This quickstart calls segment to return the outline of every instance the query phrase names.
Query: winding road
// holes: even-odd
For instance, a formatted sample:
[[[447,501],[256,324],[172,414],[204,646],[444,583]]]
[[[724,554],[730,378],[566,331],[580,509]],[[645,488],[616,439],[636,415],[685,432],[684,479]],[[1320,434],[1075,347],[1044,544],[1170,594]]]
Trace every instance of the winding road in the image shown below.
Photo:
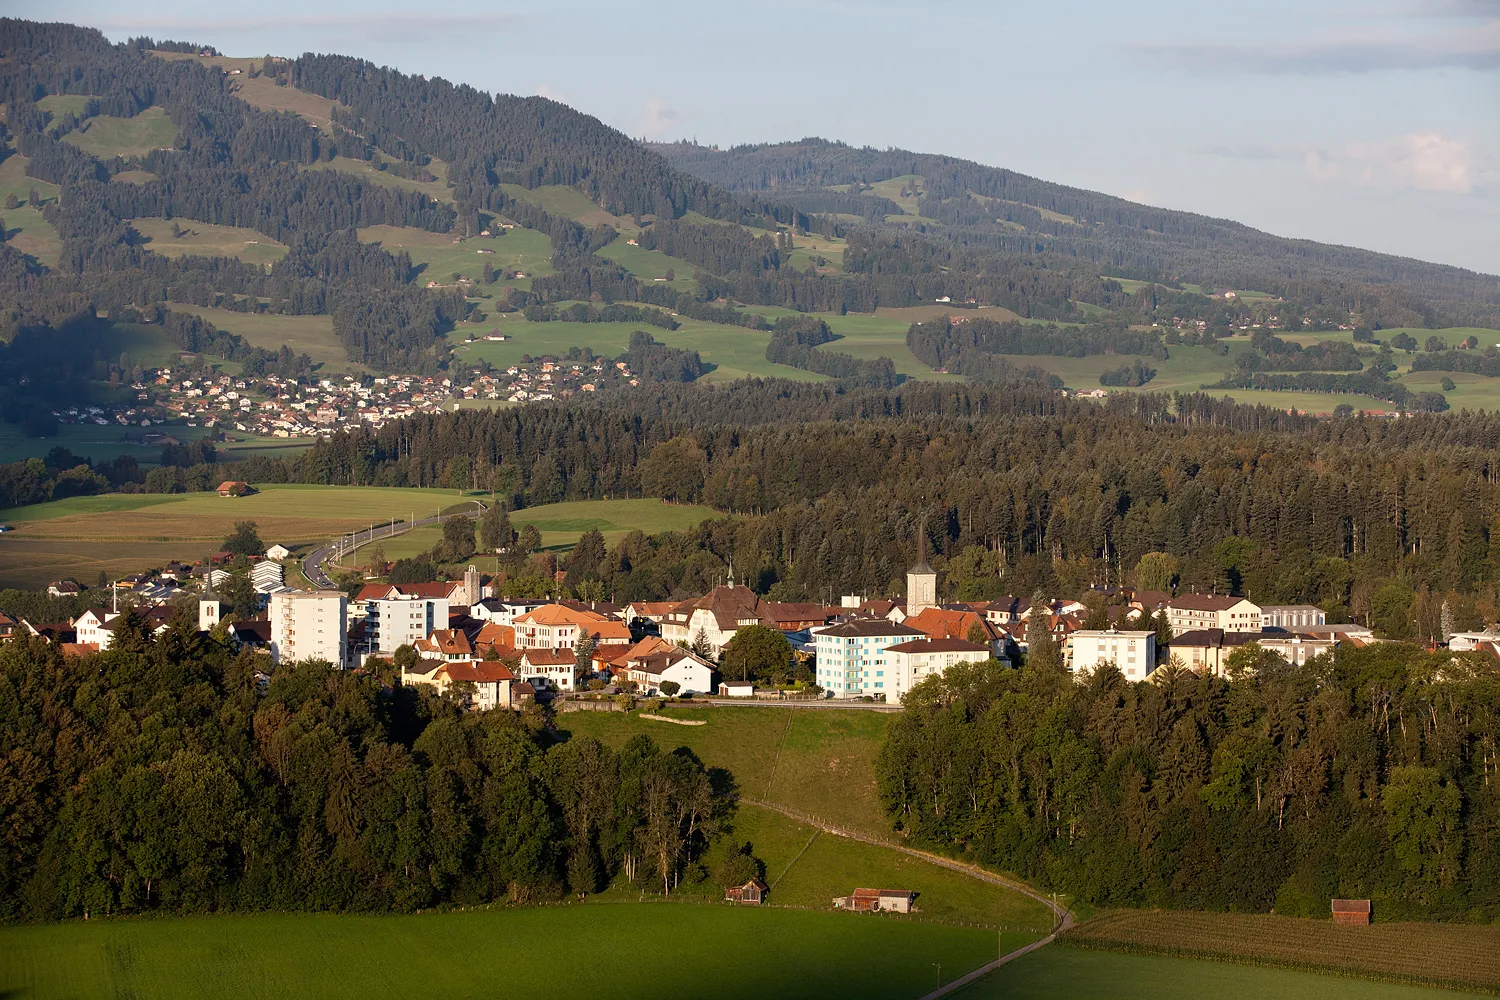
[[[440,523],[450,516],[465,516],[477,520],[487,508],[482,501],[476,499],[468,501],[477,505],[477,510],[459,515],[438,515],[403,524],[399,527],[393,524],[389,533],[358,532],[321,546],[308,554],[302,562],[302,572],[313,586],[323,589],[337,589],[336,585],[323,568],[329,559],[338,558],[374,541],[381,541],[404,534],[416,528]]]

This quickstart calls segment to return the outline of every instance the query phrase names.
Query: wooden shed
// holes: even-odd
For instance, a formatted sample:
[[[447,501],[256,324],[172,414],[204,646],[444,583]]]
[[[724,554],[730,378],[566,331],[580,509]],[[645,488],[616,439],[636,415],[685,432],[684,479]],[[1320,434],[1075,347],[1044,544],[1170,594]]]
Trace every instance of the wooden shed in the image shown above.
[[[856,888],[851,895],[833,899],[835,908],[852,910],[856,912],[870,912],[883,911],[909,913],[917,894],[913,891],[904,890]]]
[[[1368,926],[1372,921],[1372,904],[1370,899],[1355,900],[1351,899],[1332,899],[1331,906],[1333,919],[1336,924],[1345,925]]]
[[[728,888],[725,892],[725,901],[749,905],[761,905],[768,890],[768,886],[758,878],[753,878],[742,886]]]

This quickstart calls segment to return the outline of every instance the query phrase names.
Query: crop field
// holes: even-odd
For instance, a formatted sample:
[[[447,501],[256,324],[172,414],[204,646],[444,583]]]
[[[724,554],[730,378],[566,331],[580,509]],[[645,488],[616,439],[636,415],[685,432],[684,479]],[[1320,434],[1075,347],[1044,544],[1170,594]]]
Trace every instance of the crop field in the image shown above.
[[[171,220],[148,218],[130,219],[131,226],[148,239],[147,249],[168,257],[197,256],[232,257],[249,263],[267,266],[284,257],[289,251],[285,245],[253,229],[217,225],[186,219]],[[182,236],[173,236],[173,225],[184,231]]]
[[[376,243],[389,252],[406,251],[414,264],[425,265],[417,280],[422,284],[431,279],[445,285],[452,282],[454,272],[479,281],[486,263],[498,270],[508,268],[524,272],[528,277],[552,274],[550,240],[545,234],[520,227],[505,231],[506,235],[498,237],[473,237],[455,244],[453,236],[407,227],[376,226],[359,229],[359,238],[366,243]],[[494,288],[507,284],[519,287],[530,287],[524,279],[499,282]],[[494,250],[493,254],[480,254],[479,250]]]
[[[742,795],[763,800],[869,836],[889,837],[889,827],[878,801],[874,762],[893,714],[857,709],[786,708],[748,705],[728,707],[677,707],[665,709],[659,714],[708,722],[702,726],[681,726],[640,717],[637,713],[576,712],[558,717],[559,728],[577,735],[588,735],[617,748],[637,734],[648,734],[665,748],[688,746],[708,765],[728,768],[736,777]]]
[[[543,549],[569,550],[585,531],[599,529],[608,545],[612,545],[631,531],[640,530],[648,533],[689,530],[705,520],[724,516],[711,508],[694,505],[670,505],[655,499],[569,501],[521,509],[511,513],[511,522],[518,531],[527,525],[535,525],[541,534]],[[387,540],[378,540],[387,560],[412,557],[431,550],[442,539],[441,525],[431,525],[415,529]],[[348,561],[356,565],[369,558],[367,549],[360,549]]]
[[[598,251],[598,255],[613,261],[634,275],[643,283],[665,284],[679,291],[692,291],[697,287],[694,279],[695,267],[687,261],[667,255],[660,251],[629,245],[630,236],[626,233]],[[670,270],[674,276],[671,281],[662,280]]]
[[[0,536],[0,586],[34,587],[69,575],[85,582],[93,581],[101,570],[113,576],[134,572],[175,559],[202,559],[216,550],[238,520],[255,520],[264,541],[288,544],[327,539],[372,523],[431,514],[457,500],[458,491],[384,488],[266,485],[254,496],[225,499],[214,493],[159,495],[116,495],[65,500],[0,512],[0,521],[16,524],[18,530]]]
[[[1282,969],[1244,967],[1215,962],[1097,952],[1052,945],[1017,959],[954,995],[959,1000],[1202,1000],[1209,997],[1221,1000],[1409,1000],[1451,1000],[1470,995],[1426,987],[1355,980]]]
[[[220,328],[241,336],[252,345],[274,351],[286,344],[296,354],[306,353],[316,363],[323,364],[325,372],[364,371],[363,366],[350,362],[333,329],[332,318],[327,315],[289,315],[246,313],[173,302],[170,309],[197,314]]]
[[[593,202],[578,189],[566,186],[548,185],[535,188],[527,188],[514,184],[501,184],[501,188],[507,197],[535,205],[552,214],[570,218],[587,226],[608,225],[623,233],[633,232],[638,229],[632,218],[617,216],[608,212]]]
[[[177,128],[161,107],[151,106],[132,118],[119,118],[111,116],[98,116],[86,120],[81,127],[65,135],[63,140],[98,158],[142,156],[156,149],[173,147],[177,137]]]
[[[40,262],[50,267],[56,267],[61,249],[61,239],[54,226],[43,218],[40,210],[27,207],[23,204],[20,208],[9,210],[0,209],[0,226],[4,229],[5,241],[21,252],[35,258]],[[24,202],[25,194],[20,196]]]
[[[631,902],[391,916],[273,915],[95,922],[0,928],[0,992],[33,1000],[139,997],[244,1000],[298,996],[358,1000],[480,996],[574,998],[714,997],[726,1000],[857,996],[871,1000],[912,1000],[934,987],[939,962],[945,982],[991,959],[998,945],[994,930],[863,916],[762,907]],[[589,950],[565,957],[569,946]]]
[[[1081,948],[1270,965],[1380,979],[1457,987],[1472,986],[1492,991],[1500,988],[1500,928],[1491,926],[1425,923],[1377,923],[1368,927],[1341,927],[1329,921],[1254,914],[1127,911],[1110,911],[1076,926],[1065,940]]]

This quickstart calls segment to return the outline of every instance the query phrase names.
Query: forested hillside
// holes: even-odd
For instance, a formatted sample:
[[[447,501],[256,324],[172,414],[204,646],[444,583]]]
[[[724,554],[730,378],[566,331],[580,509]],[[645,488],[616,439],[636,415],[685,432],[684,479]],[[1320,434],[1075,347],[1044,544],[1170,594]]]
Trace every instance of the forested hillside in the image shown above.
[[[1185,281],[1225,288],[1258,289],[1302,302],[1332,297],[1353,303],[1378,298],[1391,326],[1402,311],[1431,316],[1434,309],[1453,322],[1500,324],[1500,277],[1352,248],[1277,237],[1231,221],[1147,206],[948,156],[854,147],[817,138],[793,142],[744,146],[723,150],[682,142],[650,145],[680,169],[738,192],[784,202],[811,214],[841,215],[868,225],[900,224],[962,247],[1087,261],[1096,274],[1173,283]]]

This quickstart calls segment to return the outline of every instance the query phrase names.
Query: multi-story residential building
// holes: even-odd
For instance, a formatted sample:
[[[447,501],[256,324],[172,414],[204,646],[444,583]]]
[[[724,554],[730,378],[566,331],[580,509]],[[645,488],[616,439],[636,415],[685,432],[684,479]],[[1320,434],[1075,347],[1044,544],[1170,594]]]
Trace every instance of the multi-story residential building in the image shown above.
[[[885,650],[888,672],[887,677],[893,677],[894,687],[886,691],[887,702],[901,703],[911,688],[928,677],[941,674],[955,664],[984,662],[992,656],[990,647],[955,638],[922,638],[892,645]]]
[[[1223,676],[1227,673],[1229,657],[1238,650],[1253,643],[1276,653],[1290,664],[1300,665],[1317,656],[1334,650],[1341,639],[1333,635],[1278,631],[1253,633],[1224,631],[1220,629],[1191,630],[1174,636],[1170,645],[1170,655],[1184,666],[1197,672]]]
[[[1070,670],[1079,675],[1092,671],[1101,664],[1114,664],[1129,681],[1147,679],[1156,668],[1156,635],[1154,631],[1089,630],[1080,629],[1071,633],[1067,639],[1065,660]]]
[[[582,636],[593,636],[600,643],[618,643],[631,641],[629,627],[623,622],[586,610],[579,610],[556,603],[534,609],[514,619],[515,645],[517,649],[573,649]]]
[[[1326,624],[1326,614],[1322,609],[1308,605],[1292,605],[1288,606],[1265,606],[1261,608],[1261,629],[1281,629],[1294,630],[1309,626],[1320,626]]]
[[[270,608],[271,639],[270,652],[275,663],[320,659],[341,667],[347,663],[347,596],[337,590],[303,591],[289,590],[271,595]]]
[[[444,597],[411,597],[400,595],[392,597],[367,601],[366,605],[365,630],[366,639],[372,648],[380,653],[389,654],[404,645],[414,645],[438,630],[447,628],[449,621],[449,601]]]
[[[1254,632],[1262,630],[1261,608],[1246,599],[1232,596],[1204,595],[1178,595],[1165,606],[1174,636],[1189,631],[1214,628],[1235,632]]]
[[[817,683],[834,698],[887,695],[896,691],[895,663],[886,653],[891,646],[927,637],[922,631],[881,618],[871,619],[860,618],[813,630],[817,664]]]

